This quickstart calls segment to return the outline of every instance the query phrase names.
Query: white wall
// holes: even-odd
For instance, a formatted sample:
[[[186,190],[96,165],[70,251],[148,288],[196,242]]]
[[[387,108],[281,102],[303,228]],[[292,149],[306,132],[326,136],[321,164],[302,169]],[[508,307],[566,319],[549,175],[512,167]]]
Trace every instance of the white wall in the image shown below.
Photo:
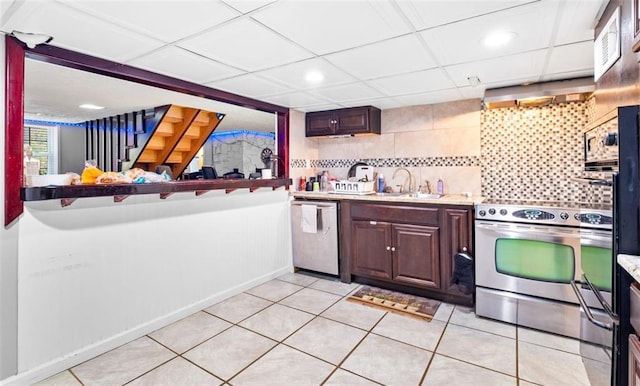
[[[57,200],[27,203],[19,224],[18,283],[19,296],[18,365],[19,379],[10,381],[20,384],[39,380],[147,333],[292,269],[289,224],[289,198],[286,190],[260,189],[252,193],[242,189],[226,195],[223,191],[212,191],[198,198],[192,193],[180,193],[163,200],[156,195],[131,196],[119,204],[107,197],[80,199],[63,209]]]
[[[0,227],[0,380],[16,373],[17,369],[17,277],[18,247],[18,224],[8,228]],[[4,134],[5,120],[5,48],[4,35],[0,34],[0,83],[3,87],[0,93],[0,128],[0,148],[3,155],[5,142]],[[4,224],[4,157],[0,155],[0,170],[2,177],[0,181],[0,216]]]

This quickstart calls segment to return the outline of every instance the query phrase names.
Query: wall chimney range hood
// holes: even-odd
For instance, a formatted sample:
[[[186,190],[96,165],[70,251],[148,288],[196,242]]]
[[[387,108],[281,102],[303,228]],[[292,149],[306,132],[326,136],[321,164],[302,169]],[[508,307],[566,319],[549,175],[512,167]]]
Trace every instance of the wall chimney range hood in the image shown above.
[[[568,80],[538,83],[517,86],[491,89],[486,90],[483,100],[483,105],[485,109],[514,107],[529,107],[544,106],[553,103],[562,103],[586,100],[595,90],[595,85],[592,77],[585,77]]]

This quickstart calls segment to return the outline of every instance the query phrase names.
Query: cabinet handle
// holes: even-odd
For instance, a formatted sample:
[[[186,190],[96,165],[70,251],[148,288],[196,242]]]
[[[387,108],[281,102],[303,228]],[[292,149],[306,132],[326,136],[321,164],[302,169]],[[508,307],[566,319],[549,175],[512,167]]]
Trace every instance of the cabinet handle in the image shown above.
[[[392,247],[391,250],[393,252],[396,250],[395,247]]]
[[[388,246],[386,248],[387,251],[391,250],[391,248],[392,247]]]

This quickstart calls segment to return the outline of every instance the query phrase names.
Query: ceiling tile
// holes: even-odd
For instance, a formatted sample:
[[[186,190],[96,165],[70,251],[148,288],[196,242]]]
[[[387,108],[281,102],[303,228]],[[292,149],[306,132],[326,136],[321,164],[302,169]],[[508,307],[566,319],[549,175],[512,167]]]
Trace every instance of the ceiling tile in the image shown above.
[[[484,96],[486,86],[477,86],[475,87],[469,86],[467,87],[462,87],[458,88],[464,99],[473,99],[485,97]]]
[[[312,55],[305,50],[290,42],[263,26],[249,19],[238,19],[197,36],[181,41],[177,45],[203,55],[210,57],[223,63],[249,71],[255,71],[308,58]]]
[[[343,108],[346,106],[339,104],[323,104],[319,105],[313,105],[301,107],[297,108],[296,110],[304,112],[308,112],[321,111],[337,109]]]
[[[93,17],[69,7],[54,2],[27,2],[16,12],[3,28],[25,32],[46,34],[55,37],[51,44],[57,46],[104,58],[118,62],[123,62],[149,51],[159,48],[163,43],[159,41],[125,29]],[[90,31],[90,39],[86,33],[82,31]]]
[[[427,30],[420,33],[440,64],[445,65],[456,64],[496,57],[548,47],[552,34],[558,2],[551,2],[538,2],[494,13],[481,18],[470,19]],[[489,48],[484,46],[481,41],[483,38],[494,31],[508,31],[516,34],[513,40],[508,44],[502,47]]]
[[[293,88],[302,90],[346,83],[355,81],[355,79],[326,61],[320,58],[314,58],[258,72],[257,74],[288,85]],[[323,81],[319,84],[311,84],[305,80],[305,75],[310,71],[318,71],[324,75]]]
[[[215,80],[229,77],[240,74],[241,71],[225,65],[216,62],[210,59],[197,55],[183,49],[173,46],[168,46],[149,54],[135,59],[127,64],[147,69],[156,72],[176,77],[198,83],[202,83]]]
[[[240,15],[240,13],[223,3],[218,2],[193,0],[169,1],[154,1],[151,6],[149,1],[115,1],[111,0],[91,1],[64,0],[65,4],[75,7],[110,22],[124,26],[130,29],[167,42],[172,42],[191,35],[224,22]]]
[[[420,30],[450,23],[517,6],[524,3],[531,2],[531,0],[511,1],[457,1],[453,6],[451,1],[432,1],[399,1],[398,5],[417,30]]]
[[[344,107],[351,107],[368,106],[370,105],[378,108],[382,110],[385,109],[401,107],[401,104],[393,99],[389,98],[374,98],[370,99],[366,99],[362,100],[352,101],[343,102]]]
[[[298,109],[302,107],[308,106],[319,105],[323,105],[332,102],[318,98],[304,92],[295,92],[293,93],[285,94],[262,98],[266,101],[274,104],[283,106],[287,106],[294,109]]]
[[[247,13],[271,3],[272,3],[276,0],[223,0],[223,1],[237,10],[243,13]]]
[[[282,1],[255,13],[252,17],[283,35],[309,49],[316,54],[324,54],[362,45],[408,33],[410,30],[396,10],[391,2],[383,1]]]
[[[593,46],[593,42],[587,40],[587,42],[558,46],[550,50],[550,58],[544,75],[580,70],[585,70],[593,72],[594,65]]]
[[[372,80],[367,82],[387,95],[404,95],[450,88],[456,87],[448,76],[446,72],[441,69],[430,69],[411,73],[394,76]]]
[[[245,74],[239,76],[215,81],[205,84],[208,86],[241,95],[249,96],[253,98],[260,98],[264,96],[288,93],[295,91],[289,87],[284,86],[258,76],[254,74]]]
[[[595,37],[594,32],[594,28],[597,22],[596,18],[601,7],[606,4],[609,0],[591,0],[589,1],[566,1],[560,2],[562,13],[558,23],[558,27],[555,39],[553,43],[559,45],[582,41],[592,41]]]
[[[461,93],[456,89],[449,89],[447,90],[442,90],[433,92],[394,97],[393,99],[401,104],[401,106],[407,106],[438,103],[450,101],[463,99]]]
[[[416,36],[412,35],[404,36],[325,56],[326,59],[361,80],[371,79],[431,68],[437,65],[433,58],[428,54]]]
[[[315,95],[319,95],[335,102],[340,103],[350,101],[374,98],[379,98],[383,96],[382,94],[361,82],[352,83],[343,85],[313,90]]]
[[[457,86],[462,87],[469,85],[467,78],[471,76],[478,76],[483,85],[498,82],[508,83],[513,80],[521,81],[526,78],[529,81],[538,81],[542,74],[545,60],[547,54],[547,50],[539,50],[537,51],[512,55],[504,57],[444,67],[445,69],[453,79]]]

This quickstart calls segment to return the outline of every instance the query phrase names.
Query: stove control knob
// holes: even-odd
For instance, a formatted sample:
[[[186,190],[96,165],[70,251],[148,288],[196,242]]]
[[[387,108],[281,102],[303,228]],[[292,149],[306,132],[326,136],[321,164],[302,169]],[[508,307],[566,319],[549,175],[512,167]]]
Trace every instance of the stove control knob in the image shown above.
[[[484,210],[480,210],[478,213],[478,215],[481,217],[483,217],[487,214],[486,213]]]
[[[561,212],[560,214],[560,218],[563,220],[567,220],[569,218],[569,214],[565,212]]]
[[[578,221],[581,221],[581,217],[579,213],[575,213],[574,215],[574,219]]]
[[[495,215],[496,211],[494,208],[490,208],[488,212],[489,212],[490,215]]]
[[[501,209],[500,212],[500,214],[504,216],[508,214],[506,213],[508,213],[506,209]]]

